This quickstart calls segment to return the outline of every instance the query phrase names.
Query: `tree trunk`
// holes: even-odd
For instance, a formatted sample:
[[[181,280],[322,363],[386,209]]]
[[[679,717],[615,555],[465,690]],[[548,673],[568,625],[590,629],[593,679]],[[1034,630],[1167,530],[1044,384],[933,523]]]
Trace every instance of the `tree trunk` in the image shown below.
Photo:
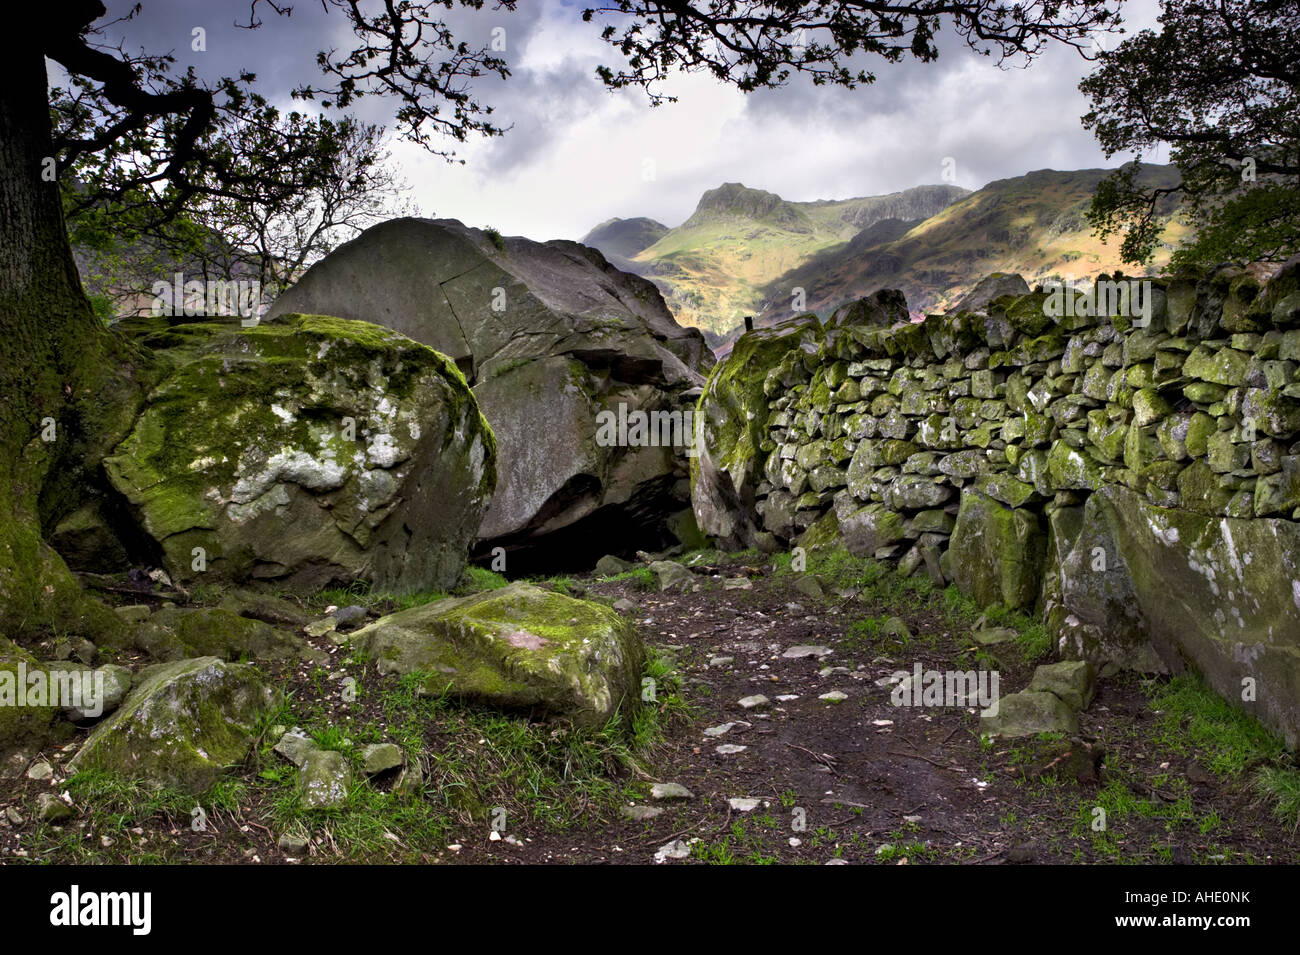
[[[97,474],[99,459],[122,438],[139,395],[136,371],[140,358],[96,319],[83,293],[64,224],[58,183],[52,166],[51,125],[44,57],[35,43],[16,43],[0,61],[0,298],[0,636],[36,636],[56,629],[90,636],[114,626],[114,615],[101,605],[86,599],[65,564],[42,540],[42,519],[52,520],[69,510],[75,489]]]

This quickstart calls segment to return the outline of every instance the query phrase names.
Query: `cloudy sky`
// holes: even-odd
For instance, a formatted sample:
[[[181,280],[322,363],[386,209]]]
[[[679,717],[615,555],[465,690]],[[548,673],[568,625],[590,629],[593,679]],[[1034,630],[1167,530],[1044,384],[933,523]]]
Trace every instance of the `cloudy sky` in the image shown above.
[[[617,65],[616,53],[599,39],[599,25],[581,23],[582,0],[522,0],[516,12],[493,10],[490,0],[482,11],[454,11],[447,19],[467,42],[484,45],[502,27],[512,78],[486,81],[476,88],[480,99],[494,106],[496,124],[511,127],[505,136],[456,146],[464,165],[450,165],[407,143],[394,144],[393,154],[422,213],[540,239],[580,237],[595,224],[610,217],[650,216],[672,227],[689,216],[703,190],[734,180],[796,201],[874,195],[941,180],[945,159],[951,159],[958,184],[970,188],[1039,168],[1074,169],[1111,165],[1078,122],[1087,105],[1075,87],[1090,65],[1070,48],[1054,48],[1026,69],[1003,69],[949,41],[937,63],[871,64],[879,78],[874,85],[853,91],[816,88],[798,78],[785,88],[746,96],[702,75],[678,76],[665,88],[680,101],[650,109],[643,92],[609,93],[593,75],[596,64]],[[314,53],[323,48],[349,49],[353,37],[340,13],[325,14],[319,3],[300,2],[287,20],[265,11],[260,31],[236,30],[234,21],[247,21],[248,0],[144,0],[142,13],[117,29],[129,49],[172,50],[181,69],[191,64],[209,78],[245,69],[256,71],[262,93],[289,108],[288,88],[315,77]],[[1127,0],[1123,7],[1130,30],[1155,22],[1156,0]],[[373,98],[363,102],[363,117],[391,125],[389,106]],[[191,34],[196,25],[206,29],[206,52],[192,52]],[[110,17],[128,11],[130,3],[110,2]]]

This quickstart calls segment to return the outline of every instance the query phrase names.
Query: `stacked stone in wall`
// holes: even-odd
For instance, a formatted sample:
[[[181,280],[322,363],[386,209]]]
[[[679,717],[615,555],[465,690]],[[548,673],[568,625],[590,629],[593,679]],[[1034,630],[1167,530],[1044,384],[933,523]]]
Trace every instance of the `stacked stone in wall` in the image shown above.
[[[1226,517],[1300,517],[1300,318],[1295,270],[1264,287],[1250,274],[1225,270],[1206,282],[1178,279],[1149,281],[1149,315],[1091,314],[1092,297],[1080,296],[1067,317],[1050,315],[1061,296],[1044,290],[997,299],[982,313],[930,316],[925,322],[887,329],[871,319],[890,315],[880,305],[840,310],[827,324],[819,351],[791,351],[765,376],[764,393],[770,397],[763,480],[755,490],[763,527],[778,541],[837,536],[851,549],[883,558],[945,554],[964,489],[973,489],[1013,509],[1077,505],[1106,483],[1128,487],[1155,505]]]
[[[900,292],[882,292],[841,309],[823,324],[814,315],[746,334],[709,378],[697,412],[699,456],[692,465],[692,498],[700,528],[728,544],[769,550],[840,545],[857,554],[898,560],[904,573],[924,569],[984,605],[998,603],[1042,615],[1063,654],[1145,671],[1198,670],[1224,696],[1250,709],[1296,744],[1300,735],[1300,263],[1292,260],[1268,283],[1247,271],[1224,268],[1207,278],[1153,278],[1125,308],[1050,289],[997,297],[980,309],[910,321]]]

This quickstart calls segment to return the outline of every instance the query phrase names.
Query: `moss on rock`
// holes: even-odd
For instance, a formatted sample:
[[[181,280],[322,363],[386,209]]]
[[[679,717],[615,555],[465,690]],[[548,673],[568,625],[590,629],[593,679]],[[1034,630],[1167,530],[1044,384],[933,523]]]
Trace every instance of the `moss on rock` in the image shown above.
[[[389,615],[355,633],[351,639],[375,659],[381,674],[422,674],[424,692],[509,709],[535,709],[589,727],[600,727],[617,714],[627,719],[639,702],[640,679],[645,657],[643,648],[631,624],[601,604],[570,598],[526,583],[516,583],[487,593],[448,599]]]

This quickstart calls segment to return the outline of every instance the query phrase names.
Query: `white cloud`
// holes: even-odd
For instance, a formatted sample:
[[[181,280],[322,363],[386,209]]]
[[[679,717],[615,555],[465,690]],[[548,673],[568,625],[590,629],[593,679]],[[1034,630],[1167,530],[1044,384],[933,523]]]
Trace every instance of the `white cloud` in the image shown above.
[[[1039,168],[1073,169],[1109,164],[1079,121],[1087,105],[1075,87],[1090,66],[1073,51],[1057,46],[1027,69],[1002,70],[949,38],[938,63],[872,64],[878,83],[857,91],[813,87],[804,81],[747,97],[701,74],[675,77],[667,87],[680,101],[651,110],[641,92],[608,93],[593,74],[597,63],[613,63],[616,52],[599,39],[600,23],[581,23],[581,6],[565,0],[529,0],[516,12],[454,9],[446,16],[458,35],[472,44],[488,42],[493,27],[504,26],[512,77],[504,83],[487,77],[475,92],[495,108],[494,121],[512,128],[504,137],[456,145],[465,165],[450,165],[408,144],[396,143],[393,152],[412,187],[410,194],[427,212],[534,238],[578,238],[603,218],[648,215],[675,226],[689,215],[703,190],[734,180],[797,200],[876,194],[940,180],[942,159],[955,159],[958,183],[971,188]],[[277,103],[291,83],[312,77],[314,51],[324,46],[343,46],[352,38],[341,15],[324,16],[310,4],[288,21],[268,15],[262,31],[232,31],[213,21],[205,0],[154,1],[129,28],[132,45],[176,50],[181,70],[193,60],[207,76],[254,68]],[[192,23],[209,22],[209,52],[193,58],[182,43]],[[1127,0],[1126,17],[1136,28],[1153,23],[1156,0]],[[363,117],[392,126],[391,104],[372,98],[361,101]],[[653,180],[645,178],[647,160],[653,163]]]

